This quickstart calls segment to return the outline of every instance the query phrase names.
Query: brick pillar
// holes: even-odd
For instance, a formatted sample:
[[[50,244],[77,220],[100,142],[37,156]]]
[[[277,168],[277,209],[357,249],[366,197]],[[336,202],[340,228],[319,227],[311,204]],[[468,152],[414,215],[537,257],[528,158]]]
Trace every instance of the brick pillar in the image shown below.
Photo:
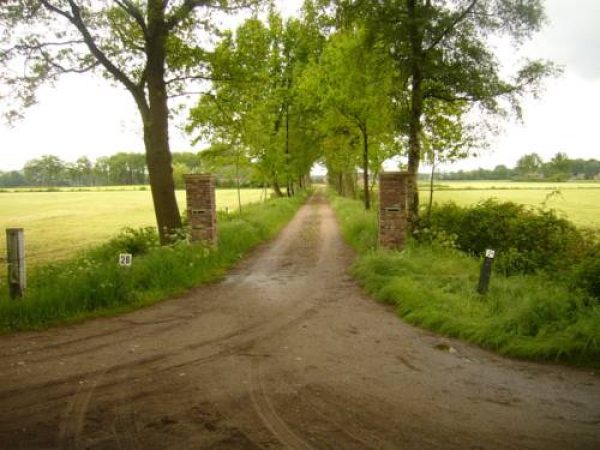
[[[216,208],[215,193],[215,176],[210,174],[192,174],[184,176],[186,187],[187,209],[187,215],[191,229],[191,238],[192,242],[197,242],[204,241],[216,246],[217,242]]]
[[[379,177],[379,195],[380,199],[379,204],[379,245],[385,248],[401,250],[405,246],[407,227],[407,182],[409,175],[407,172],[390,172],[386,173],[381,173]]]

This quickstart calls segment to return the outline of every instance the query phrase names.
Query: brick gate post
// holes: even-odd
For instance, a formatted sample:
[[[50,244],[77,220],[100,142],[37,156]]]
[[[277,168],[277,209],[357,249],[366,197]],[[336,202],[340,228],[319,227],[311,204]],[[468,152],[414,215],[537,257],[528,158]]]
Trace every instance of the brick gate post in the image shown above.
[[[379,245],[385,248],[402,250],[405,244],[408,225],[407,220],[407,182],[409,175],[407,172],[389,172],[385,173],[381,173],[379,179]]]
[[[203,241],[215,246],[217,245],[216,199],[215,192],[215,188],[216,180],[214,175],[208,174],[192,174],[184,176],[186,188],[187,210],[187,215],[191,229],[191,236],[192,242],[199,242]]]

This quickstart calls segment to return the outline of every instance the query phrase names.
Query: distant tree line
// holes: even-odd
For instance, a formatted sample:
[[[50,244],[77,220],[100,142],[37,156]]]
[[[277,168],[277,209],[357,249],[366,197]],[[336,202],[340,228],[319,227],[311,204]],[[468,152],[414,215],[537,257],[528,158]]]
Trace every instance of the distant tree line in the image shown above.
[[[54,155],[45,155],[27,162],[21,170],[5,171],[0,171],[0,188],[19,187],[79,187],[145,185],[149,183],[145,155],[140,153],[120,152],[110,156],[100,157],[93,161],[83,155],[74,162],[67,162]],[[207,172],[216,174],[218,185],[224,187],[233,187],[238,185],[245,186],[258,186],[257,175],[250,167],[237,167],[231,162],[224,160],[218,160],[202,153],[182,152],[173,154],[172,166],[176,187],[180,189],[184,187],[184,174]]]
[[[0,172],[0,187],[9,187],[27,186],[32,187],[80,187],[118,185],[128,185],[145,184],[147,180],[147,173],[144,154],[121,152],[111,156],[98,158],[93,163],[88,157],[82,156],[74,162],[66,162],[54,155],[45,155],[27,162],[20,171]]]
[[[551,160],[546,162],[536,153],[527,154],[520,158],[514,168],[509,168],[504,165],[498,165],[492,170],[479,168],[475,170],[444,173],[438,175],[439,180],[504,180],[527,181],[553,181],[586,180],[600,179],[600,161],[595,159],[570,159],[565,153],[559,152]]]

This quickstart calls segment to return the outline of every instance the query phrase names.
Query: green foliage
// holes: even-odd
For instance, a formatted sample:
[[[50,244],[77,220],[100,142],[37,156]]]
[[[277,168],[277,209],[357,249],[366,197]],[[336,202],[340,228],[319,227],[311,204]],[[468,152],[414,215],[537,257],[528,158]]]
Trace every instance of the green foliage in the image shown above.
[[[121,253],[129,253],[135,256],[140,256],[148,253],[153,248],[159,246],[159,238],[154,227],[145,227],[136,229],[131,227],[127,227],[122,230],[120,234],[105,244],[100,246],[93,250],[90,250],[90,255],[94,259],[104,259],[108,260],[115,255]]]
[[[323,151],[328,172],[334,180],[339,173],[355,173],[355,166],[360,166],[363,172],[368,174],[371,169],[376,176],[384,160],[392,156],[390,149],[395,149],[394,142],[393,106],[390,95],[393,83],[393,66],[387,50],[380,46],[374,45],[366,40],[365,29],[357,28],[342,30],[330,36],[319,59],[312,61],[302,75],[300,86],[303,101],[308,108],[318,110],[323,119],[318,122],[318,128],[325,144]],[[363,194],[366,209],[370,208],[370,190],[368,176],[364,177]],[[338,186],[338,192],[342,193],[342,186]]]
[[[573,274],[573,287],[576,288],[582,289],[597,299],[600,304],[600,243],[597,243],[584,253],[581,259],[574,269]]]
[[[309,59],[319,53],[322,37],[315,24],[293,18],[286,21],[274,10],[270,10],[266,23],[255,17],[248,19],[233,32],[224,33],[211,56],[208,68],[213,79],[213,89],[210,95],[202,96],[197,104],[191,109],[187,131],[197,139],[209,140],[212,146],[208,151],[218,158],[210,158],[215,164],[235,166],[236,174],[250,165],[260,180],[271,184],[279,195],[279,185],[287,185],[290,194],[293,183],[310,172],[311,167],[318,157],[319,148],[315,141],[315,128],[312,123],[313,113],[302,106],[297,83]]]
[[[388,49],[394,61],[395,88],[391,95],[397,110],[397,133],[404,135],[407,144],[408,170],[411,176],[407,187],[410,201],[408,207],[411,222],[419,216],[418,190],[415,181],[421,160],[426,156],[427,147],[435,148],[436,134],[427,133],[427,125],[435,124],[439,111],[448,105],[462,104],[462,111],[456,111],[449,122],[456,133],[449,133],[446,137],[462,146],[491,134],[480,130],[493,131],[494,127],[485,121],[505,116],[512,112],[520,116],[520,101],[525,94],[536,93],[543,79],[556,71],[552,64],[536,60],[527,62],[517,69],[513,77],[505,77],[490,42],[491,35],[509,37],[515,45],[521,44],[542,26],[543,20],[543,6],[541,0],[489,0],[481,1],[459,0],[450,2],[377,0],[352,1],[339,0],[340,25],[349,27],[364,25],[371,40]],[[479,118],[479,127],[469,127],[469,112],[477,110]]]
[[[536,153],[530,153],[532,154],[527,154],[521,157],[517,162],[515,169],[517,173],[521,179],[539,179],[541,176],[541,172],[543,161],[541,157]]]
[[[480,267],[480,260],[452,247],[460,238],[460,233],[451,237],[440,229],[438,236],[429,228],[427,242],[411,241],[406,250],[399,252],[372,249],[377,237],[376,215],[362,210],[359,202],[346,199],[334,199],[333,203],[346,239],[360,253],[351,271],[368,292],[379,300],[393,305],[400,316],[408,322],[451,336],[467,340],[510,356],[535,359],[567,361],[597,366],[600,356],[600,306],[580,289],[573,289],[567,280],[542,273],[507,277],[494,273],[489,293],[484,298],[476,293]],[[588,262],[580,265],[580,274],[590,280],[587,270],[597,274],[599,259],[591,254]],[[457,221],[463,216],[453,207],[448,210]],[[522,209],[510,207],[509,211],[520,213]]]
[[[246,207],[243,214],[219,214],[219,244],[217,250],[201,245],[189,245],[182,241],[167,247],[157,246],[157,233],[150,228],[127,229],[107,243],[84,253],[69,261],[35,267],[30,274],[26,297],[19,301],[10,301],[4,288],[0,293],[0,332],[41,328],[54,324],[99,315],[108,315],[150,304],[221,276],[226,268],[238,260],[255,245],[274,236],[293,215],[303,200],[303,195],[292,199],[278,199]],[[134,254],[132,267],[119,267],[118,262],[118,253],[129,252]]]
[[[560,270],[569,267],[576,260],[579,251],[585,244],[581,235],[573,224],[567,220],[558,217],[551,211],[530,208],[511,202],[499,202],[493,199],[488,199],[470,207],[463,207],[450,203],[433,207],[430,218],[421,220],[415,238],[427,241],[430,235],[442,232],[456,236],[456,245],[460,250],[476,256],[484,255],[486,249],[494,249],[497,253],[497,269],[507,274],[528,273],[543,269],[548,270]]]

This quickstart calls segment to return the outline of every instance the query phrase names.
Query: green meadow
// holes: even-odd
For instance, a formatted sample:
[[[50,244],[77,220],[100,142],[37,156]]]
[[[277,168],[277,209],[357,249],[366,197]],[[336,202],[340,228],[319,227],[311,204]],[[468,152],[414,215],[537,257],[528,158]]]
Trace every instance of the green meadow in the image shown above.
[[[9,192],[0,192],[0,230],[12,227],[24,227],[26,236],[26,249],[29,264],[64,259],[83,249],[105,241],[116,234],[124,227],[142,227],[155,225],[150,191],[142,187],[114,188],[116,187],[93,189],[65,189],[49,192],[29,190],[17,190]],[[486,182],[458,182],[443,181],[435,183],[434,202],[453,201],[461,205],[468,205],[492,197],[502,201],[508,200],[533,206],[547,206],[581,226],[600,227],[600,182],[546,183],[506,182],[502,181]],[[217,193],[217,207],[221,210],[237,208],[237,191],[230,189],[219,189]],[[259,189],[243,189],[242,194],[242,204],[260,202],[263,198],[263,191]],[[182,213],[185,208],[185,191],[178,191],[177,196]],[[428,187],[424,183],[420,186],[422,202],[426,203],[428,199]],[[5,256],[5,241],[3,236],[0,240],[0,258]]]
[[[117,234],[124,227],[138,228],[155,225],[151,194],[149,190],[133,189],[116,190],[103,189],[79,191],[80,190],[61,190],[53,192],[37,192],[24,190],[13,192],[0,192],[0,229],[3,235],[5,228],[24,228],[25,233],[27,261],[30,265],[39,263],[65,259],[81,250],[105,241]],[[217,206],[219,210],[236,210],[238,206],[237,190],[219,189],[216,194]],[[262,201],[263,193],[262,189],[245,189],[241,191],[242,205]],[[177,191],[178,203],[182,213],[185,209],[185,191]],[[0,240],[0,259],[5,256],[6,243],[4,236]]]

